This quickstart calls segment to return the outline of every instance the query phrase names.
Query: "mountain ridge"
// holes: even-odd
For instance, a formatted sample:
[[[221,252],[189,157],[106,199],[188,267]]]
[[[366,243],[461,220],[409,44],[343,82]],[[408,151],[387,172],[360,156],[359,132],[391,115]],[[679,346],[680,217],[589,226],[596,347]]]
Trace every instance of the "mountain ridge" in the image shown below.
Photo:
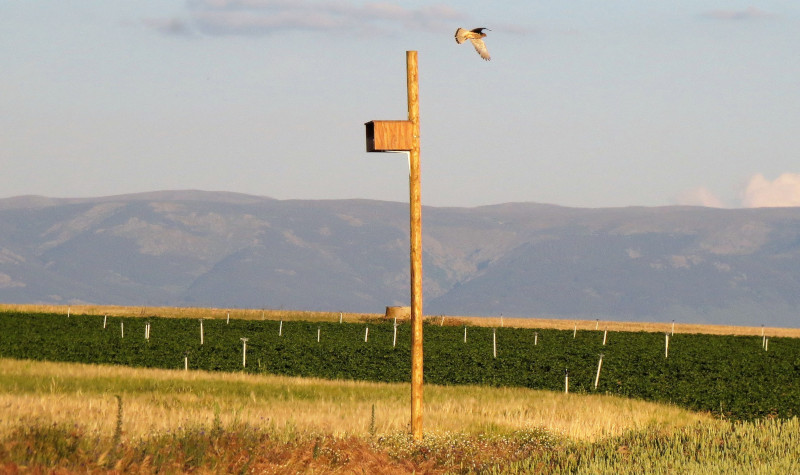
[[[406,305],[408,300],[408,204],[360,199],[340,200],[285,200],[227,192],[168,190],[94,198],[55,198],[28,196],[0,199],[0,301],[11,303],[82,303],[158,306],[208,306],[368,312],[381,312],[385,305]],[[425,314],[589,318],[787,326],[799,326],[800,305],[800,208],[718,209],[685,206],[596,208],[575,208],[536,203],[505,203],[468,208],[424,206],[423,213]]]

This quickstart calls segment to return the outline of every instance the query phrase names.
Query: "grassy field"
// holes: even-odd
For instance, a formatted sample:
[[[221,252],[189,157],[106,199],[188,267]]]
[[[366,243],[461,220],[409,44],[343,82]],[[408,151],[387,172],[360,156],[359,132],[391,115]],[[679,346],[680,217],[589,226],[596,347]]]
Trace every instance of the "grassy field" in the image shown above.
[[[390,434],[405,431],[409,418],[410,385],[393,384],[196,371],[166,370],[0,359],[0,407],[11,408],[15,417],[4,417],[0,422],[0,435],[7,435],[18,423],[37,418],[47,424],[83,421],[86,432],[97,435],[113,433],[117,405],[114,395],[123,396],[127,412],[136,415],[125,420],[125,440],[135,440],[151,434],[211,423],[216,420],[227,426],[242,422],[252,423],[280,434],[317,431],[337,437],[358,436],[369,433]],[[673,428],[713,420],[709,415],[693,413],[676,407],[603,395],[572,395],[519,388],[459,387],[427,385],[425,426],[428,433],[506,434],[534,427],[547,427],[549,431],[576,440],[591,441],[654,425]]]
[[[412,444],[407,435],[409,388],[407,384],[385,384],[193,371],[143,369],[2,359],[0,365],[0,471],[129,472],[230,472],[397,473],[641,473],[645,472],[790,473],[800,468],[800,425],[796,419],[733,423],[670,406],[599,395],[576,395],[516,388],[426,386],[425,437],[422,443]]]
[[[410,390],[408,384],[339,381],[254,374],[152,369],[0,359],[0,473],[156,473],[616,473],[800,473],[800,421],[796,418],[734,422],[672,406],[599,394],[575,394],[519,388],[425,385],[425,437],[421,443],[411,442],[408,432]],[[44,312],[120,316],[248,319],[364,322],[382,319],[383,315],[267,310],[0,305],[0,311]],[[429,324],[507,327],[624,331],[670,331],[672,325],[617,322],[450,317],[428,317]],[[715,327],[675,324],[675,332],[800,337],[800,330],[756,327]]]
[[[28,313],[64,313],[71,312],[75,314],[121,316],[126,317],[142,317],[153,316],[183,318],[202,318],[223,319],[228,318],[252,320],[256,319],[318,321],[332,321],[360,322],[383,318],[384,314],[336,312],[320,312],[285,310],[253,309],[196,308],[192,307],[139,307],[79,305],[0,304],[0,311],[14,311]],[[450,316],[425,316],[426,320],[445,325],[471,325],[492,327],[539,328],[565,330],[593,330],[662,332],[673,331],[673,323],[625,322],[621,321],[519,318]],[[706,325],[675,322],[674,333],[695,334],[740,335],[800,338],[800,328],[783,328],[779,327]]]

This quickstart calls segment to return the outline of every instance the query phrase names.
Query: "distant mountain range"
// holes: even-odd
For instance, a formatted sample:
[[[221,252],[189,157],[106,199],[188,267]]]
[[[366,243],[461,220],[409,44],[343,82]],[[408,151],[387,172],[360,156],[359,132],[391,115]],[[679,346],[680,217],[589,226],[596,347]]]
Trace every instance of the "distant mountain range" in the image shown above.
[[[100,198],[61,199],[27,196],[0,200],[0,301],[10,303],[84,303],[144,306],[199,306],[369,312],[382,312],[386,305],[407,305],[409,297],[408,204],[365,200],[281,200],[224,192],[167,191]],[[800,208],[726,209],[683,207],[580,209],[530,203],[513,203],[472,208],[423,208],[424,302],[426,314],[577,318],[785,326],[800,327]]]

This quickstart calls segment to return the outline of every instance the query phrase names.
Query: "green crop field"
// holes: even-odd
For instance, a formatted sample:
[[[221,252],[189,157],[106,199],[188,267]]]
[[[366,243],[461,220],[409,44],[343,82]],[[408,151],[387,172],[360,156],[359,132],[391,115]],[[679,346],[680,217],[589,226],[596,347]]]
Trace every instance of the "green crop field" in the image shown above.
[[[428,325],[424,329],[425,381],[431,384],[509,386],[564,391],[567,373],[571,393],[599,393],[669,403],[738,420],[751,420],[764,417],[790,418],[800,412],[800,338],[772,338],[766,343],[761,337],[712,335],[671,335],[666,356],[666,337],[664,333],[581,331]],[[404,382],[410,379],[409,326],[400,324],[396,330],[391,322],[352,323],[207,319],[202,321],[202,340],[200,319],[107,317],[94,315],[31,314],[10,312],[0,313],[0,357],[174,369],[193,369],[386,382]],[[601,354],[603,358],[599,379],[597,373]]]
[[[800,468],[799,400],[800,338],[682,334],[670,335],[668,356],[665,333],[437,325],[425,325],[426,432],[422,441],[412,442],[408,433],[409,327],[377,319],[367,322],[304,321],[287,314],[284,320],[204,319],[192,318],[151,318],[9,311],[0,314],[0,470],[13,472],[262,473],[616,473],[797,473]],[[570,394],[564,394],[567,370]]]

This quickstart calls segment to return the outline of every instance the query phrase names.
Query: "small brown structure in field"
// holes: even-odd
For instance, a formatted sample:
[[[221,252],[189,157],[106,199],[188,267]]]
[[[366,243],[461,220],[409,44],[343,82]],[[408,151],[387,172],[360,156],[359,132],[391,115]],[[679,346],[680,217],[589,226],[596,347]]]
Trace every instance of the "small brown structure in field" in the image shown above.
[[[387,306],[386,309],[385,317],[387,320],[391,320],[395,318],[399,320],[404,319],[409,319],[411,315],[411,307],[407,306]]]

